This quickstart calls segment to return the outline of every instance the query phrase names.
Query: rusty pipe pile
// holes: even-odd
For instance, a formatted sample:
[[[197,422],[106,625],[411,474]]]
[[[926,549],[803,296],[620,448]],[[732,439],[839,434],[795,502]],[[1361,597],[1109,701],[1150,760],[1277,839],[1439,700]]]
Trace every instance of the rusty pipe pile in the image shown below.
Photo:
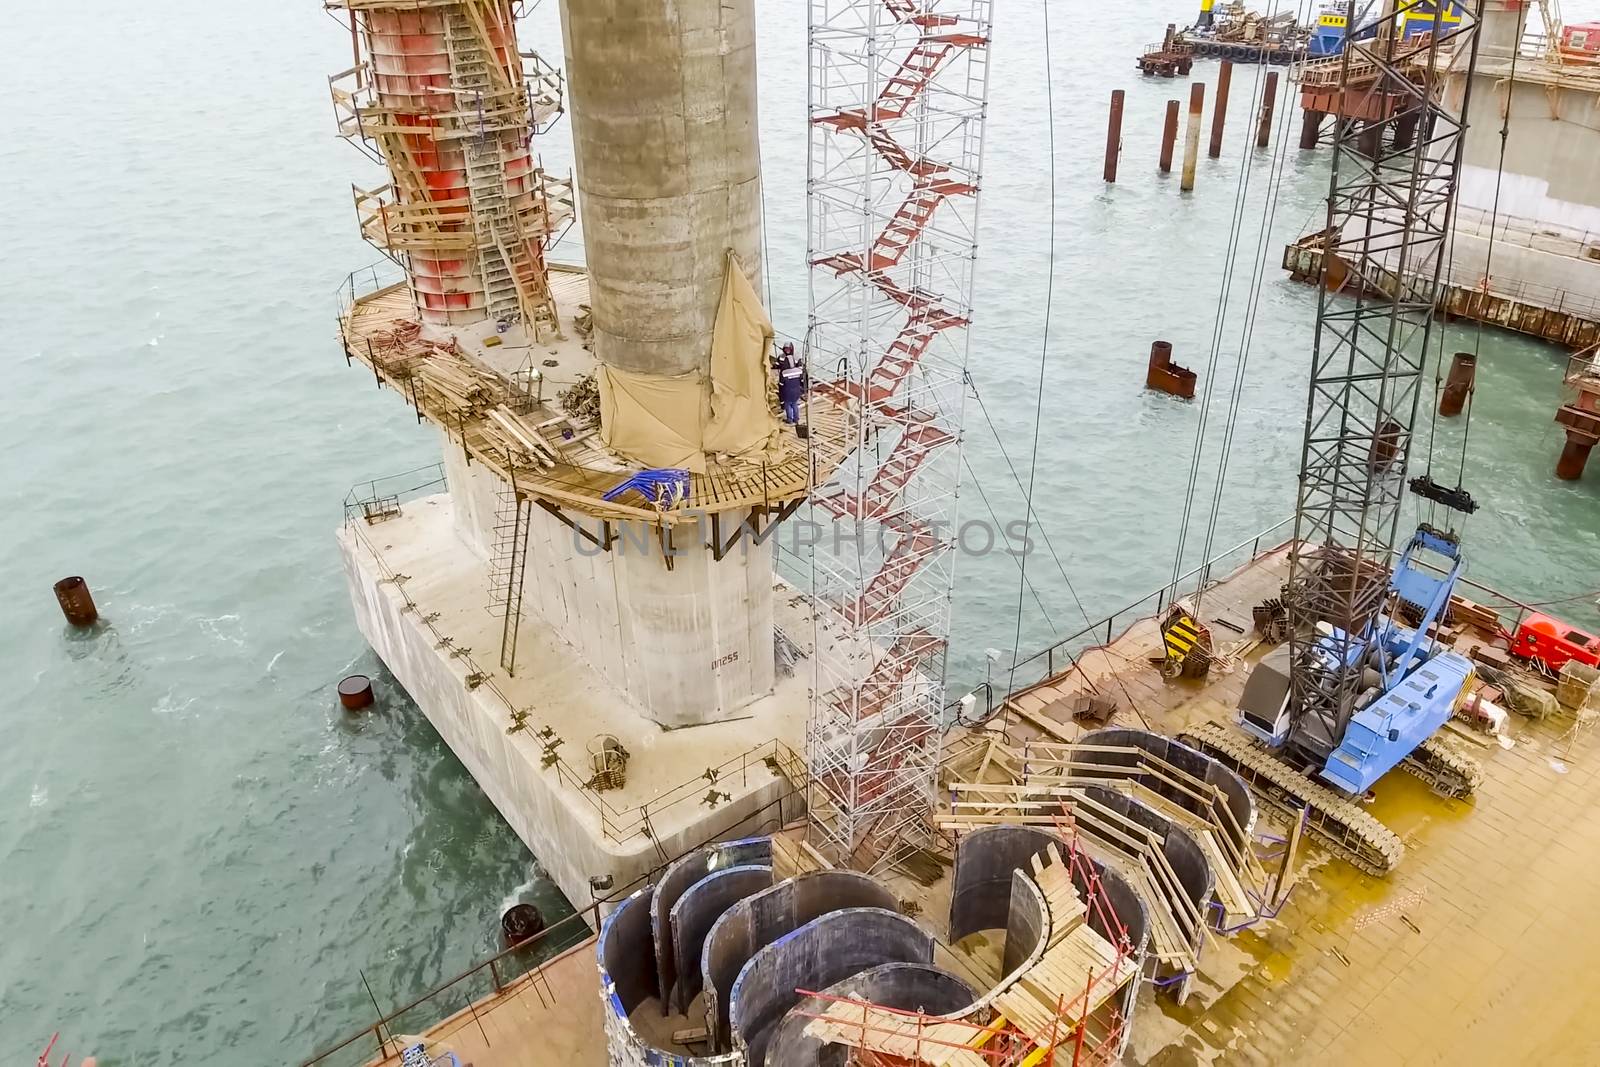
[[[1181,104],[1179,100],[1169,100],[1167,103],[1162,135],[1158,168],[1161,173],[1170,174],[1172,167],[1172,161]]]
[[[1182,174],[1180,185],[1181,191],[1191,191],[1194,187],[1205,93],[1205,84],[1197,82],[1191,85]]]
[[[1170,342],[1159,340],[1152,343],[1147,370],[1146,389],[1158,391],[1186,399],[1194,399],[1197,380],[1196,372],[1171,362],[1172,346]]]
[[[1270,71],[1267,75],[1262,105],[1258,124],[1256,145],[1258,149],[1268,149],[1276,102],[1279,77],[1278,71]]]
[[[1108,183],[1115,183],[1121,144],[1121,131],[1126,91],[1119,89],[1112,92],[1110,105],[1104,167],[1104,180]]]
[[[1476,355],[1469,352],[1456,352],[1453,357],[1448,377],[1439,400],[1438,414],[1447,417],[1460,415],[1467,400],[1475,385]]]
[[[1227,59],[1221,62],[1219,71],[1208,154],[1211,159],[1220,158],[1233,68],[1233,63]]]

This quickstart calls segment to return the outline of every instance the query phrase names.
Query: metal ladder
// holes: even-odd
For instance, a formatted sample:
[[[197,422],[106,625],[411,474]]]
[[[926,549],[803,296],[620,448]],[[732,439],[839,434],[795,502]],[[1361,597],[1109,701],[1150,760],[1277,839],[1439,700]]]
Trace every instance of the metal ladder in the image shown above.
[[[527,549],[531,523],[532,499],[517,489],[514,482],[503,482],[498,493],[494,543],[489,572],[491,606],[502,618],[502,642],[500,652],[500,664],[509,676],[513,676],[522,611]]]
[[[477,137],[464,143],[469,196],[471,203],[476,246],[488,314],[495,321],[514,322],[522,320],[522,302],[514,265],[507,251],[503,233],[514,226],[505,186],[504,159],[499,133],[486,130],[481,121]],[[452,71],[452,86],[458,91],[458,105],[466,105],[474,92],[481,112],[485,98],[496,95],[484,43],[459,4],[448,8],[445,16],[446,41]]]

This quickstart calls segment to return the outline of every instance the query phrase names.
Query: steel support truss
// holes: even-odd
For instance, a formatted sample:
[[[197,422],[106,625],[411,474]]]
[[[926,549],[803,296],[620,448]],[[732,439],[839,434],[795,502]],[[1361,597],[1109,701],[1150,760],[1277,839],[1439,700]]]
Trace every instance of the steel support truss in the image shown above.
[[[810,308],[807,350],[812,391],[849,408],[854,449],[830,479],[812,484],[806,510],[820,532],[808,558],[817,639],[806,750],[813,839],[834,861],[868,871],[882,868],[925,841],[939,755],[956,527],[962,411],[975,260],[992,0],[810,0],[809,199]]]
[[[1425,41],[1403,41],[1398,28],[1419,0],[1399,0],[1371,38],[1346,43],[1340,84],[1355,93],[1352,67],[1361,72],[1360,92],[1373,94],[1365,113],[1386,116],[1372,121],[1337,119],[1328,205],[1329,253],[1324,256],[1301,470],[1289,605],[1293,662],[1290,744],[1298,755],[1321,762],[1339,744],[1363,690],[1363,673],[1385,599],[1418,403],[1454,206],[1483,0],[1460,3],[1461,21]],[[1444,106],[1445,87],[1450,77],[1463,77],[1466,88],[1459,114]],[[1318,636],[1317,623],[1332,624],[1332,636]],[[1359,3],[1349,0],[1351,26]]]

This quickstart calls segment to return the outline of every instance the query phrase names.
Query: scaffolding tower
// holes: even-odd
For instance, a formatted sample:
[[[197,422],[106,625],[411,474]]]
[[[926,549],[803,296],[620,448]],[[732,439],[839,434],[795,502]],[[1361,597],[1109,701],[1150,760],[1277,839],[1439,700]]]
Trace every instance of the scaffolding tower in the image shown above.
[[[968,330],[972,303],[992,0],[810,0],[808,249],[811,268],[807,354],[812,390],[848,407],[851,454],[830,478],[813,477],[808,502],[812,521],[824,526],[809,557],[816,654],[806,746],[813,842],[838,863],[869,871],[883,868],[920,842],[927,828],[941,741]]]
[[[1417,1],[1388,4],[1373,36],[1349,40],[1341,57],[1339,85],[1349,87],[1359,75],[1373,120],[1338,119],[1328,202],[1328,254],[1324,255],[1300,478],[1289,606],[1293,668],[1290,743],[1299,755],[1320,765],[1340,743],[1365,686],[1363,677],[1376,635],[1374,621],[1384,605],[1422,381],[1450,228],[1466,127],[1467,102],[1454,114],[1442,101],[1451,72],[1464,66],[1470,91],[1483,0],[1455,5],[1461,16],[1452,28],[1431,34],[1424,44],[1403,38],[1402,23]],[[1351,26],[1361,5],[1349,0]],[[1332,625],[1332,635],[1319,634],[1319,623]]]
[[[514,8],[510,0],[327,0],[327,8],[348,11],[354,66],[329,78],[338,132],[389,170],[389,182],[376,188],[353,187],[357,217],[364,239],[405,269],[420,319],[448,325],[490,320],[506,326],[522,323],[535,340],[560,331],[544,258],[546,242],[571,214],[570,182],[551,178],[532,160],[531,135],[549,126],[561,112],[561,79],[536,54],[518,52]]]

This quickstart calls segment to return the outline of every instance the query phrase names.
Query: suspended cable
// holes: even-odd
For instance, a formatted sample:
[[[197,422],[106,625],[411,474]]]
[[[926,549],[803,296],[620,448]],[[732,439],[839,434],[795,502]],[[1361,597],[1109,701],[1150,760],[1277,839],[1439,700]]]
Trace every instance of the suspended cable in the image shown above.
[[[1181,576],[1189,529],[1192,519],[1206,432],[1209,426],[1211,405],[1215,386],[1214,373],[1221,349],[1238,250],[1241,225],[1246,207],[1252,171],[1247,159],[1241,163],[1238,174],[1222,279],[1215,309],[1211,342],[1206,364],[1206,380],[1202,395],[1184,502],[1173,562],[1171,589],[1174,596]],[[1249,114],[1254,115],[1260,93],[1265,62],[1264,53],[1259,61]],[[1266,16],[1270,20],[1276,13],[1276,0]]]
[[[1287,161],[1287,119],[1291,109],[1285,108],[1279,122],[1277,147],[1268,162],[1266,191],[1263,198],[1244,324],[1241,333],[1223,439],[1219,452],[1211,505],[1201,560],[1210,561],[1221,510],[1221,506],[1253,343],[1253,336],[1266,277],[1266,247],[1282,186],[1283,171]],[[1195,611],[1198,615],[1204,591],[1203,584],[1196,589]],[[1304,5],[1299,13],[1302,20],[1308,15]]]
[[[1054,292],[1057,214],[1057,188],[1052,54],[1050,31],[1049,2],[1041,5],[1043,23],[1046,102],[1050,200],[1048,233],[1049,251],[1043,329],[1040,350],[1028,486],[1025,493],[1024,546],[1027,542],[1033,516],[1032,498],[1037,461]],[[1022,595],[1025,587],[1027,555],[1025,552],[1021,561],[1014,642],[1007,686],[1008,693],[1012,688],[1021,644],[1022,622]]]
[[[1087,627],[1093,627],[1094,621],[1089,615],[1049,537],[1042,518],[1035,514],[1030,501],[1026,503],[1028,513],[1034,516],[1034,523],[1060,574],[1067,590]],[[976,385],[968,375],[968,383],[991,434],[1019,492],[1026,494],[1022,481],[1009,455]],[[1121,676],[1114,673],[1113,677],[1124,694],[1129,708],[1142,724],[1148,728],[1149,724],[1137,707]],[[1011,674],[1007,684],[1008,695],[1012,691],[1018,651],[1013,651]],[[1086,673],[1082,676],[1092,691],[1100,691]],[[1078,658],[1073,655],[1070,670],[1078,667]]]
[[[1521,35],[1519,31],[1518,40],[1513,44],[1508,78],[1506,82],[1506,99],[1503,113],[1494,194],[1491,209],[1490,227],[1486,251],[1483,285],[1486,293],[1492,272],[1495,239],[1509,136],[1510,119],[1513,106]],[[1463,486],[1468,450],[1475,382],[1468,391],[1467,406],[1463,430],[1457,486]],[[1474,349],[1475,365],[1479,360],[1485,327],[1481,316],[1478,320]],[[1459,213],[1459,193],[1457,209]]]
[[[968,460],[965,450],[962,451],[962,462],[971,478],[971,483],[977,491],[981,501],[986,510],[995,529],[1000,529],[1001,523],[984,490],[980,479]],[[1050,627],[1052,634],[1059,635],[1060,632],[1050,615],[1034,585],[1024,576],[1023,580],[1032,596],[1042,616]],[[1020,554],[1007,553],[1020,568],[1021,564]]]

